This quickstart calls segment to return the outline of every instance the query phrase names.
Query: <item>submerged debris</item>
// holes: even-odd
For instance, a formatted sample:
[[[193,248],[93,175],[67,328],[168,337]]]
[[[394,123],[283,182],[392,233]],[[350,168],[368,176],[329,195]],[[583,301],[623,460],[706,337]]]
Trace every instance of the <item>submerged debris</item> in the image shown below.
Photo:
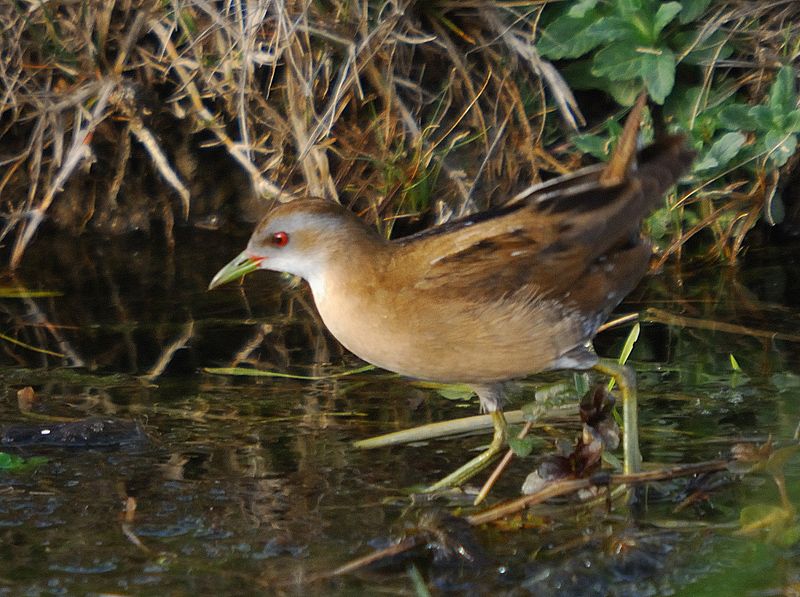
[[[0,427],[0,447],[32,447],[39,446],[73,448],[119,448],[128,447],[141,448],[150,444],[150,439],[141,425],[135,421],[103,417],[93,417],[73,422],[62,422],[42,425],[21,423]]]
[[[620,439],[620,428],[612,416],[614,401],[604,386],[597,384],[582,398],[580,406],[580,414],[583,425],[582,433],[573,446],[565,442],[556,442],[556,453],[546,456],[537,469],[528,475],[522,487],[522,493],[528,495],[541,491],[548,484],[555,481],[588,477],[599,471],[604,450],[613,450],[618,447]]]

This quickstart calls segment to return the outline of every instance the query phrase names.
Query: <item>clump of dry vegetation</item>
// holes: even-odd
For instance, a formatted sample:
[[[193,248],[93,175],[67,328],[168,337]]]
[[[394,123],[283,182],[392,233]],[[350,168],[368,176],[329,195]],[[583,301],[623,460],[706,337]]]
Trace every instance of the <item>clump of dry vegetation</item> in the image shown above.
[[[0,6],[3,60],[0,64],[0,194],[11,267],[17,265],[43,221],[77,232],[89,226],[107,234],[147,228],[160,221],[171,241],[175,221],[215,226],[220,215],[253,220],[274,200],[303,194],[326,197],[354,207],[388,234],[401,217],[442,219],[500,202],[519,186],[577,168],[586,152],[604,155],[614,135],[624,97],[614,91],[645,86],[664,104],[667,125],[690,129],[705,168],[694,173],[693,182],[652,225],[671,254],[699,231],[710,231],[720,254],[735,255],[745,234],[763,213],[774,220],[784,173],[791,169],[798,128],[784,122],[780,163],[756,147],[761,128],[726,129],[719,113],[768,104],[776,71],[797,57],[800,13],[797,3],[694,0],[672,2],[655,37],[672,49],[675,86],[636,73],[624,80],[616,73],[580,75],[577,50],[561,54],[542,42],[560,19],[607,17],[622,5],[649,15],[651,0],[558,2],[346,1],[134,0],[13,0]],[[568,139],[585,121],[571,88],[585,88],[590,134]],[[602,48],[620,48],[620,39],[606,36]],[[789,110],[794,94],[777,109]]]

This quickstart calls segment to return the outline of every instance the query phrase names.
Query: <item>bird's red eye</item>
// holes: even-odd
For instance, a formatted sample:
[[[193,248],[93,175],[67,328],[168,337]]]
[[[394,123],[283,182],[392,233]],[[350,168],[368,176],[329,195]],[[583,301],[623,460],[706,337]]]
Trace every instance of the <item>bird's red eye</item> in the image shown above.
[[[272,244],[278,247],[283,247],[288,244],[289,240],[289,236],[285,231],[280,231],[272,234]]]

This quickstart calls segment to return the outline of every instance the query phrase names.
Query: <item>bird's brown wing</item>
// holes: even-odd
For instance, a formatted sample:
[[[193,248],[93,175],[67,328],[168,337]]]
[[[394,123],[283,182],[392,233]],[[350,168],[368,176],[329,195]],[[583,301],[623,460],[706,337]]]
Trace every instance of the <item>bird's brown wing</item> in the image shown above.
[[[606,188],[600,181],[601,171],[592,171],[584,177],[551,184],[515,203],[443,226],[428,233],[402,241],[398,259],[416,263],[414,277],[407,282],[443,298],[473,294],[479,300],[499,299],[516,290],[527,287],[538,296],[559,299],[566,296],[586,310],[609,311],[644,275],[649,252],[638,236],[641,222],[690,164],[693,158],[682,137],[670,137],[645,149],[638,156],[638,168],[623,182]]]
[[[494,298],[535,282],[537,286],[554,288],[562,285],[558,276],[553,276],[548,265],[552,257],[566,259],[569,254],[578,259],[580,247],[556,247],[557,224],[550,218],[538,218],[527,204],[485,220],[472,222],[445,233],[430,236],[412,245],[413,261],[424,265],[415,269],[419,276],[412,282],[415,287],[444,295],[467,296],[473,295],[486,298]]]

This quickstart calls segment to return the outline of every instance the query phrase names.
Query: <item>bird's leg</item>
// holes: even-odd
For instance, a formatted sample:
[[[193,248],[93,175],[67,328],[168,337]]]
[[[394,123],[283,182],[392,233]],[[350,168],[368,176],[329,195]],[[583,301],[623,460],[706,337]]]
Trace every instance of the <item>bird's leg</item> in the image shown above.
[[[494,432],[492,441],[487,449],[452,473],[425,489],[425,493],[434,492],[446,488],[459,486],[488,466],[501,452],[506,443],[507,433],[507,423],[501,410],[495,410],[490,412],[493,422]]]
[[[638,441],[638,428],[636,380],[633,370],[629,367],[607,359],[601,359],[593,368],[598,372],[609,376],[614,379],[620,390],[623,402],[623,424],[624,428],[623,443],[623,471],[625,475],[640,472],[641,458]]]

